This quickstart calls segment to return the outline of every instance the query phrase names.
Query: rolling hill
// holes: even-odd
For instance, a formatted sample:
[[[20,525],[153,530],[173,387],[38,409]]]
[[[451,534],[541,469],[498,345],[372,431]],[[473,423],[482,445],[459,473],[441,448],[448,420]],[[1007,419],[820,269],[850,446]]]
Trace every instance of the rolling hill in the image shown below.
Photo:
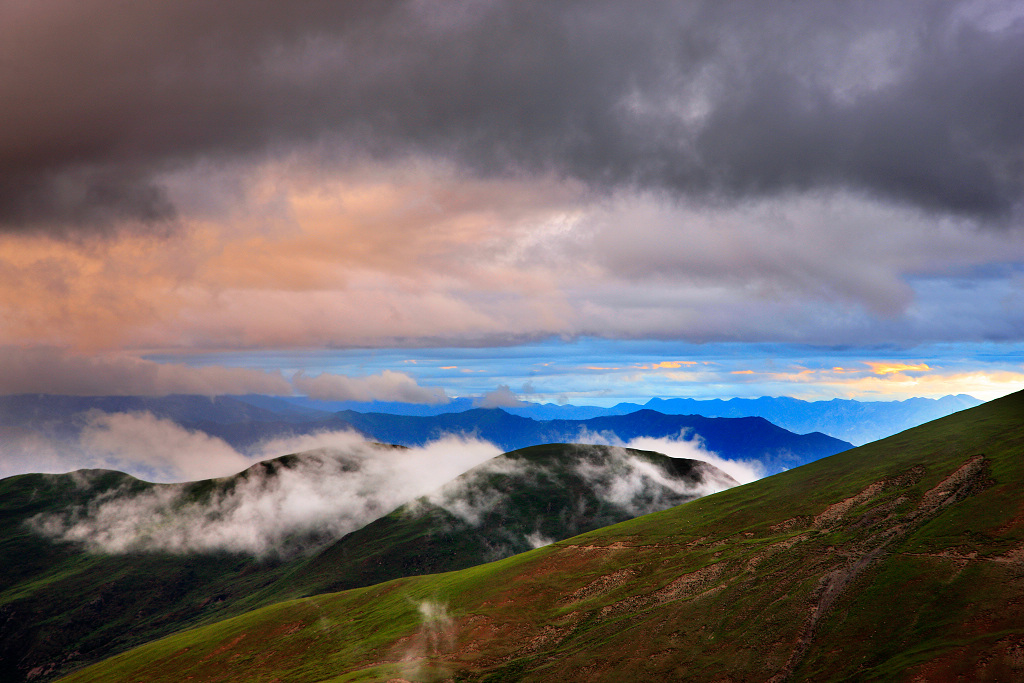
[[[280,680],[299,681],[744,681],[1009,681],[1024,677],[1024,458],[1024,396],[1021,392],[772,477],[496,562],[450,573],[400,579],[369,587],[281,603],[148,644],[67,677],[67,682]]]
[[[438,492],[392,512],[394,496],[373,490],[388,484],[387,471],[371,470],[378,461],[403,449],[376,445],[355,453],[311,452],[264,461],[232,477],[180,484],[153,484],[113,471],[87,470],[65,475],[23,475],[0,480],[0,642],[0,681],[39,681],[183,628],[286,599],[426,572],[467,567],[671,505],[735,484],[728,476],[703,462],[667,458],[660,454],[603,447],[559,444],[530,448],[496,457],[450,483]]]
[[[417,499],[345,536],[282,580],[282,590],[311,594],[362,586],[398,577],[461,569],[505,557],[656,510],[662,510],[738,484],[734,479],[711,465],[697,460],[670,458],[655,452],[575,444],[550,444],[513,451],[475,467],[432,494]]]

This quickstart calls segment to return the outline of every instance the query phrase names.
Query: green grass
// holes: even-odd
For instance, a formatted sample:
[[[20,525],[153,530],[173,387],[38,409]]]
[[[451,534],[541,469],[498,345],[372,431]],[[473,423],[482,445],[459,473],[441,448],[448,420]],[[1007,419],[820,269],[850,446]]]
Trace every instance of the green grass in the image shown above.
[[[0,681],[24,681],[29,670],[42,666],[44,673],[33,681],[44,681],[138,645],[187,628],[211,623],[289,599],[375,584],[392,579],[474,566],[494,557],[528,549],[527,535],[541,519],[540,531],[556,539],[623,519],[629,514],[603,504],[572,467],[581,457],[600,458],[605,451],[552,443],[506,454],[503,459],[524,462],[537,476],[512,473],[479,475],[470,480],[484,495],[493,490],[509,491],[512,504],[489,515],[481,527],[472,527],[437,506],[421,500],[415,512],[405,506],[309,556],[259,560],[246,555],[223,553],[177,554],[144,552],[116,555],[92,554],[77,544],[52,542],[29,530],[23,522],[36,514],[60,512],[71,506],[87,506],[100,494],[119,490],[138,493],[164,486],[143,482],[122,473],[96,470],[72,475],[26,475],[0,480],[0,567],[0,622],[8,635],[0,639]],[[262,463],[236,476],[181,485],[180,505],[201,502],[233,489],[240,481],[255,476],[271,476],[282,468],[294,467],[302,456],[289,455]],[[687,477],[691,465],[656,454],[636,451],[635,455]],[[575,517],[561,513],[578,509]]]
[[[1024,568],[1005,553],[1024,547],[1024,510],[1019,493],[1024,479],[1024,396],[1019,393],[770,478],[487,565],[450,573],[416,577],[275,605],[145,645],[69,676],[67,682],[141,680],[164,681],[272,680],[293,681],[406,679],[410,681],[661,680],[709,680],[709,672],[721,679],[764,680],[785,671],[791,680],[840,681],[846,680],[911,681],[916,674],[941,680],[969,672],[973,680],[1009,680],[1021,675],[1011,651],[1024,641]],[[987,468],[957,503],[915,514],[926,493],[976,454],[987,458]],[[853,507],[830,528],[814,529],[809,522],[826,508],[884,480],[891,483],[880,495]],[[631,578],[577,603],[568,600],[575,590],[628,567]],[[449,621],[424,623],[419,607],[425,600],[445,608]],[[809,645],[799,646],[799,636],[810,632]],[[840,586],[826,602],[828,586]]]

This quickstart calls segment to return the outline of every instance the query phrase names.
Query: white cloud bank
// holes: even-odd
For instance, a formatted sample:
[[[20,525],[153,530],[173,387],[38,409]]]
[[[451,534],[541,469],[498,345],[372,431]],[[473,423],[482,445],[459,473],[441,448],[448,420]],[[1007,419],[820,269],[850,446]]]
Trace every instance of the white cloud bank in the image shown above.
[[[485,515],[509,503],[507,492],[489,484],[494,473],[532,479],[553,475],[534,463],[492,459],[502,452],[494,445],[478,440],[449,436],[417,448],[395,448],[372,444],[354,432],[333,432],[277,439],[262,444],[253,458],[246,457],[221,440],[146,413],[95,413],[91,414],[78,443],[69,446],[79,465],[114,469],[179,481],[227,475],[252,467],[231,482],[197,496],[188,483],[157,484],[150,490],[132,493],[123,488],[108,491],[86,505],[32,518],[31,528],[49,537],[84,543],[92,551],[113,553],[152,551],[183,553],[224,550],[258,555],[288,555],[349,533],[403,504],[423,496],[472,525],[479,525]],[[639,516],[730,487],[734,482],[712,473],[699,483],[671,477],[658,467],[618,446],[597,457],[582,457],[572,465],[573,471],[603,503]],[[759,477],[758,463],[725,460],[705,450],[699,442],[682,439],[634,439],[627,446],[708,462],[743,483]],[[254,463],[287,453],[303,453],[299,459],[251,467]],[[58,446],[35,439],[23,441],[24,448],[49,446],[49,457],[57,457]],[[539,528],[525,540],[531,548],[550,541]],[[471,468],[477,476],[455,479]]]
[[[741,484],[749,483],[765,476],[766,471],[763,463],[757,460],[730,460],[706,449],[701,439],[685,431],[674,437],[638,437],[627,441],[623,441],[610,432],[595,433],[591,432],[581,433],[577,440],[582,442],[593,443],[659,452],[674,458],[686,458],[704,461],[720,469]]]
[[[138,551],[190,552],[224,550],[259,555],[291,554],[314,542],[336,538],[357,529],[407,501],[427,493],[474,466],[501,453],[493,444],[448,436],[419,448],[405,449],[370,444],[353,432],[336,432],[268,442],[261,448],[262,456],[306,451],[299,460],[273,467],[257,467],[206,497],[190,497],[188,484],[168,484],[134,495],[120,488],[104,494],[86,506],[33,518],[30,525],[45,536],[84,543],[93,551],[116,553]],[[192,449],[189,456],[171,456],[178,467],[190,467],[193,459],[208,459],[210,468],[237,462],[252,463],[222,442],[179,429],[177,433],[166,421],[135,415],[113,415],[98,423],[87,444],[116,454],[149,467],[176,447]],[[118,435],[135,438],[119,446]],[[132,447],[153,449],[146,452],[128,450]]]
[[[603,519],[605,524],[662,510],[735,486],[738,482],[709,466],[687,476],[675,476],[660,466],[622,447],[601,448],[583,445],[559,458],[543,463],[507,458],[488,461],[426,496],[428,502],[441,508],[472,527],[481,527],[486,521],[493,525],[493,514],[519,516],[524,510],[510,510],[513,504],[511,480],[522,486],[552,486],[551,482],[558,482],[563,491],[550,501],[555,507],[537,515],[532,531],[513,531],[503,525],[491,529],[496,559],[529,548],[535,548],[595,527],[595,519]],[[730,462],[703,451],[698,444],[689,443],[685,455],[673,456],[702,461]],[[588,499],[591,495],[600,503],[596,508]],[[557,517],[558,525],[548,525],[552,517]],[[674,450],[684,452],[678,443]],[[550,537],[553,530],[559,538]]]

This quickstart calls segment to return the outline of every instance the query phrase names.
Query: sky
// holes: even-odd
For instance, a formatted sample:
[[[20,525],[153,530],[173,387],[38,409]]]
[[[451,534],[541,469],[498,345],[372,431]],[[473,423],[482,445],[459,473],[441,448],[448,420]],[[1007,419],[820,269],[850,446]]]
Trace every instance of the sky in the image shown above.
[[[375,1],[9,0],[0,11],[0,394],[300,394],[326,399],[443,403],[457,396],[605,405],[657,396],[897,399],[965,392],[986,400],[1024,387],[1024,88],[1024,6],[1014,0],[867,2],[662,1],[382,0]]]

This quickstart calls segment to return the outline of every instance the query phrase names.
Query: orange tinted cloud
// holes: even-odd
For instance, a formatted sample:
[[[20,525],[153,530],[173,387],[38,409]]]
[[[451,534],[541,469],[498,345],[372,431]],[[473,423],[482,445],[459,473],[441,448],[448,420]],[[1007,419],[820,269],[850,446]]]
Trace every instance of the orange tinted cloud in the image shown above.
[[[910,364],[895,362],[890,362],[878,361],[880,362],[865,361],[865,364],[869,366],[874,374],[881,375],[901,373],[908,371],[927,371],[931,369],[926,363]]]
[[[763,373],[762,380],[778,383],[787,395],[812,399],[827,395],[842,396],[864,400],[897,400],[916,396],[935,397],[951,394],[965,393],[983,400],[989,400],[1017,390],[1024,385],[1024,373],[1012,370],[950,371],[934,370],[925,364],[884,363],[865,361],[869,368],[855,370],[841,367],[826,369],[795,368],[787,372]],[[923,375],[904,374],[903,370],[930,371]],[[886,372],[875,372],[873,366],[877,366]],[[809,390],[802,390],[797,386],[814,387]]]
[[[128,234],[109,239],[98,239],[85,242],[65,241],[30,235],[5,235],[0,240],[0,344],[36,344],[93,349],[117,348],[135,333],[160,320],[176,317],[183,302],[182,294],[192,274],[191,245],[187,237],[170,240],[141,235]]]
[[[640,365],[636,367],[639,369],[650,370],[673,369],[678,369],[687,366],[691,366],[699,364],[695,361],[663,361],[649,365]]]
[[[0,345],[45,345],[83,350],[308,347],[383,343],[396,338],[482,337],[526,329],[563,333],[574,312],[559,292],[554,273],[531,251],[547,220],[561,220],[566,192],[555,184],[525,185],[506,182],[459,180],[425,172],[396,184],[378,179],[345,183],[339,178],[302,186],[277,169],[249,188],[247,208],[203,218],[183,218],[176,230],[162,237],[115,230],[103,235],[71,240],[29,233],[0,235]],[[517,252],[525,262],[509,261],[506,250],[522,242]],[[264,216],[258,216],[261,195],[273,198]]]

